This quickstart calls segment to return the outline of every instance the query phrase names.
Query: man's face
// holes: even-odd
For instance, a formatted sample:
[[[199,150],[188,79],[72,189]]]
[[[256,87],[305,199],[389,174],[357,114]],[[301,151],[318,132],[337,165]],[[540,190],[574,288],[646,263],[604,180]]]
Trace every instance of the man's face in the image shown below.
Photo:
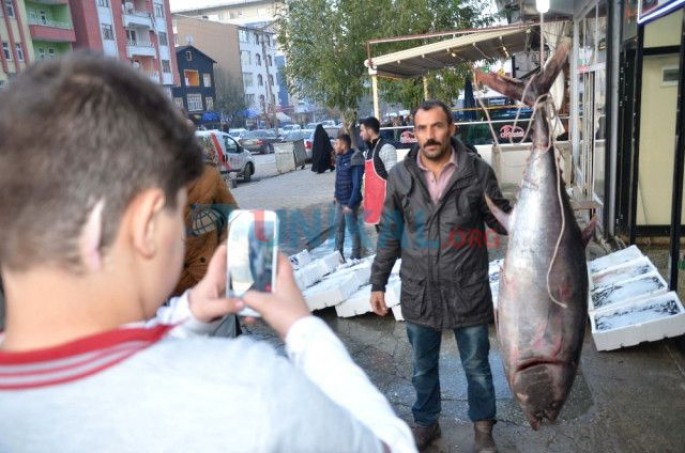
[[[415,136],[418,142],[422,155],[429,160],[439,160],[449,153],[451,149],[450,137],[454,134],[454,124],[448,123],[448,118],[441,108],[436,107],[429,110],[418,109],[415,115],[414,124]]]
[[[360,136],[362,140],[366,142],[370,142],[373,138],[373,131],[362,124],[361,126],[360,124]]]

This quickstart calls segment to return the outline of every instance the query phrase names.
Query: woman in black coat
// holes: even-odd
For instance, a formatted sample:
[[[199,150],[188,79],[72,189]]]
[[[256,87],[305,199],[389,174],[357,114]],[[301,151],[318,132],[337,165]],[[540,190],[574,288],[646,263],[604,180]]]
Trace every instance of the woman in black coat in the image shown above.
[[[323,173],[328,170],[333,170],[332,161],[332,155],[333,149],[328,135],[321,124],[316,126],[312,148],[312,164],[311,171],[318,173]]]

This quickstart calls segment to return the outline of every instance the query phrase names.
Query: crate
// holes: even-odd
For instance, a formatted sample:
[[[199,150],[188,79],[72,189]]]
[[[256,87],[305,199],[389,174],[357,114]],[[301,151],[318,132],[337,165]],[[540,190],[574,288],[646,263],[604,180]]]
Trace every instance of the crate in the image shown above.
[[[314,311],[339,304],[349,298],[356,292],[359,287],[356,283],[356,278],[354,274],[348,274],[330,278],[323,281],[305,290],[303,294],[310,311]]]
[[[656,341],[685,334],[685,310],[676,292],[667,293],[628,301],[618,306],[593,312],[590,316],[592,334],[597,350],[602,351],[607,351],[635,345],[644,342]]]
[[[668,291],[668,286],[664,279],[656,272],[647,274],[625,280],[618,281],[601,286],[596,286],[593,290],[589,292],[588,309],[589,312],[617,307],[633,299],[655,295],[662,294]]]

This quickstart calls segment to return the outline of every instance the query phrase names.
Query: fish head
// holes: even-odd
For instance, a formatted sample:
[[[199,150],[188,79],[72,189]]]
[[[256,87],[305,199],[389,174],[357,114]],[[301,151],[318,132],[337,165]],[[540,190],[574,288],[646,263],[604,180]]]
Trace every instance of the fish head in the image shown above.
[[[547,363],[542,361],[519,370],[515,373],[512,389],[526,418],[533,429],[537,430],[541,422],[546,419],[552,422],[556,420],[561,409],[569,393],[575,373],[575,367],[571,367],[564,363],[551,361]]]

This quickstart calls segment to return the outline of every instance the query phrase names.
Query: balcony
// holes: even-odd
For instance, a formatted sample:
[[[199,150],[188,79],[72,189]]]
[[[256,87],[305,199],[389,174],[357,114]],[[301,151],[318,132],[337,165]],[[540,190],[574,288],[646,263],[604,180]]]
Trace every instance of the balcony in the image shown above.
[[[151,42],[147,42],[128,40],[127,43],[127,56],[130,58],[137,56],[156,57],[157,55],[155,48]]]
[[[153,26],[151,14],[149,12],[141,11],[131,10],[123,13],[123,23],[126,28],[137,26],[147,28],[152,28]]]
[[[68,22],[60,22],[43,19],[29,18],[28,22],[31,36],[34,40],[40,40],[50,42],[74,42],[76,41],[74,29],[72,24]]]

